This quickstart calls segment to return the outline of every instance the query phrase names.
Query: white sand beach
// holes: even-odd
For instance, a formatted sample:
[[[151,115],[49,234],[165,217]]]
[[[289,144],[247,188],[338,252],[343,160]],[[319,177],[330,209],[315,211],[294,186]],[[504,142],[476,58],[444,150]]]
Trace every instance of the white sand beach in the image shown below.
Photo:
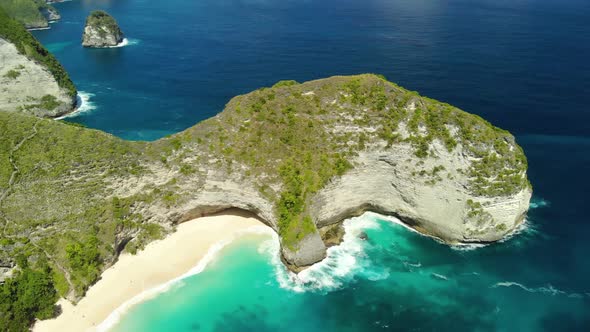
[[[164,239],[151,243],[142,251],[134,255],[122,254],[117,262],[102,274],[101,279],[89,289],[85,297],[76,306],[64,299],[59,300],[63,313],[55,319],[37,322],[33,328],[34,332],[98,331],[103,330],[117,320],[118,312],[147,296],[156,294],[170,281],[181,276],[194,269],[208,254],[213,249],[221,243],[228,243],[237,236],[254,229],[260,229],[266,226],[252,216],[234,211],[222,214],[199,218],[180,224],[175,232]]]

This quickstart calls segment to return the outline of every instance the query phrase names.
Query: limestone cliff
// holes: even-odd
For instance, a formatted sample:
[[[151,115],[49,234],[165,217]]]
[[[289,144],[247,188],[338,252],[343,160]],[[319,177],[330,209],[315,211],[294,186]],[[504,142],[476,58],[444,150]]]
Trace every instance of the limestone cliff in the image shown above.
[[[101,48],[106,47],[112,47],[120,44],[123,40],[123,33],[114,18],[104,11],[94,11],[88,16],[84,30],[82,40],[82,45],[85,47]]]
[[[0,40],[0,111],[17,111],[43,117],[56,117],[62,115],[71,111],[74,106],[73,99],[69,94],[67,90],[60,87],[58,83],[51,73],[43,66],[36,62],[19,53],[14,45],[1,38]]]
[[[180,133],[151,143],[124,141],[98,131],[10,113],[0,113],[0,130],[5,133],[0,141],[0,186],[0,214],[4,230],[0,260],[7,262],[25,247],[32,256],[46,257],[57,271],[62,271],[72,296],[82,294],[85,288],[97,278],[98,272],[111,264],[123,248],[132,252],[173,230],[176,224],[203,215],[234,207],[252,212],[279,234],[284,262],[293,270],[299,270],[322,259],[337,230],[335,226],[344,219],[368,210],[396,216],[409,226],[450,243],[488,242],[500,239],[519,225],[527,211],[532,190],[526,176],[527,163],[523,152],[511,135],[476,116],[402,88],[374,74],[346,77],[334,77],[300,84],[289,81],[233,98],[220,114]],[[75,244],[82,251],[86,247],[99,257],[81,269],[71,262],[66,249]]]
[[[0,12],[0,111],[14,111],[42,117],[56,117],[72,111],[76,103],[76,89],[63,68],[51,54],[30,35],[19,23],[10,19]]]

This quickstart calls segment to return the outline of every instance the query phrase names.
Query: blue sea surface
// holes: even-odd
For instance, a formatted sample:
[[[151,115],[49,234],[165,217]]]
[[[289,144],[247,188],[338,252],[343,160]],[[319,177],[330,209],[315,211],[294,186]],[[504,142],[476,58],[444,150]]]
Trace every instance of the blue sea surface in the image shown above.
[[[590,331],[590,219],[587,211],[590,180],[590,0],[184,0],[151,1],[145,0],[78,0],[57,4],[63,19],[45,31],[34,31],[35,36],[64,64],[81,93],[83,112],[68,119],[131,140],[154,140],[186,128],[221,111],[231,97],[285,79],[304,81],[329,76],[376,72],[405,87],[472,112],[515,134],[529,161],[529,176],[535,191],[525,229],[507,241],[471,250],[452,248],[415,233],[380,216],[369,214],[346,222],[349,236],[341,246],[330,249],[330,258],[303,274],[305,282],[293,280],[277,260],[276,241],[265,235],[248,235],[225,247],[202,273],[188,277],[157,297],[133,307],[112,330],[117,331],[507,331]],[[107,9],[118,21],[129,41],[125,47],[98,50],[84,49],[79,45],[85,17],[93,9]],[[370,238],[365,242],[352,235],[364,230]]]

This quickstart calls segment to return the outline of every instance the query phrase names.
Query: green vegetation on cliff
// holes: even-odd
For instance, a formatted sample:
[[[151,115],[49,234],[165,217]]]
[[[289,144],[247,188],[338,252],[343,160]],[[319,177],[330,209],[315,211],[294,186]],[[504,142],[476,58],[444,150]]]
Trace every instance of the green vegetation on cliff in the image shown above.
[[[58,82],[59,86],[66,89],[73,99],[76,95],[76,89],[68,74],[60,63],[56,60],[54,56],[50,53],[27,31],[23,27],[19,22],[11,18],[0,8],[0,37],[14,44],[20,53],[27,56],[30,59],[46,67]]]
[[[115,19],[110,15],[106,12],[101,10],[97,10],[90,13],[86,20],[86,26],[96,27],[101,37],[105,37],[109,30],[110,31],[121,33],[118,25]]]
[[[25,257],[31,271],[48,271],[58,293],[73,298],[81,296],[123,249],[133,252],[169,231],[170,225],[195,206],[188,204],[206,185],[217,187],[227,178],[252,187],[272,206],[282,245],[296,251],[301,240],[317,231],[310,211],[310,202],[316,193],[355,167],[355,159],[363,152],[403,148],[408,150],[407,159],[416,161],[416,182],[427,176],[431,186],[437,186],[437,179],[450,176],[450,170],[438,165],[421,170],[424,159],[435,159],[445,153],[466,158],[465,168],[456,171],[464,175],[463,184],[473,196],[510,196],[526,188],[526,158],[510,134],[494,127],[482,119],[453,107],[418,95],[374,75],[361,75],[349,77],[337,77],[304,83],[287,81],[231,99],[222,113],[182,132],[152,143],[125,141],[102,132],[64,123],[11,113],[0,113],[0,210],[0,263],[14,265],[15,257]],[[471,202],[469,217],[482,219],[483,207]],[[218,174],[210,184],[205,182],[212,174]]]
[[[35,319],[45,319],[52,318],[55,314],[55,303],[58,297],[53,282],[50,269],[46,264],[42,269],[36,270],[32,270],[25,265],[15,276],[7,280],[4,284],[0,285],[0,331],[29,331],[29,328]]]

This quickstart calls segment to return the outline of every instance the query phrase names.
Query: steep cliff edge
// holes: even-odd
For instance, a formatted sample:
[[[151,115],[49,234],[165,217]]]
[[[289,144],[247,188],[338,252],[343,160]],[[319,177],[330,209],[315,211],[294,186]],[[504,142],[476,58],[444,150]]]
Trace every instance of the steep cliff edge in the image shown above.
[[[23,28],[21,24],[10,18],[0,10],[0,111],[11,111],[24,113],[41,117],[56,117],[72,111],[76,103],[76,90],[71,80],[63,68],[53,56],[29,33]]]
[[[119,27],[115,19],[106,12],[98,10],[99,11],[93,11],[87,18],[82,38],[82,46],[87,47],[97,48],[112,47],[118,45],[123,41],[123,33]]]
[[[368,210],[397,216],[411,227],[450,243],[495,241],[506,235],[523,220],[532,193],[526,175],[527,165],[524,153],[508,132],[498,129],[477,116],[406,90],[375,75],[346,76],[301,83],[289,81],[233,98],[220,114],[180,133],[151,143],[124,141],[98,131],[12,113],[0,113],[0,131],[7,133],[0,138],[0,216],[3,232],[0,241],[3,265],[14,264],[16,255],[26,252],[31,262],[46,260],[60,277],[58,289],[62,295],[79,296],[116,257],[123,248],[132,252],[173,230],[174,225],[192,218],[234,207],[253,212],[279,233],[284,261],[295,271],[324,258],[326,249],[320,230]]]

